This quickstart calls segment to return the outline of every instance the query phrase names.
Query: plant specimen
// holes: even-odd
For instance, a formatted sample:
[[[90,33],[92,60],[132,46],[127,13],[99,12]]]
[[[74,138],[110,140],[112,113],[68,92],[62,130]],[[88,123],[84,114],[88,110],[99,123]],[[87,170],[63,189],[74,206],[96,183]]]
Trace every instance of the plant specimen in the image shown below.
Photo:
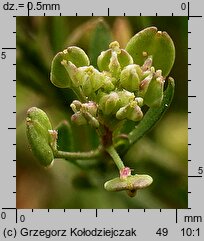
[[[144,174],[132,174],[133,170],[124,164],[121,157],[125,154],[130,147],[135,143],[157,123],[168,108],[172,100],[174,92],[174,81],[171,77],[167,78],[173,65],[175,57],[175,50],[173,42],[169,35],[165,32],[158,31],[156,27],[149,27],[139,32],[129,40],[125,49],[121,49],[118,42],[114,41],[109,44],[109,49],[101,52],[97,59],[97,64],[98,68],[93,67],[86,53],[80,48],[76,46],[71,46],[56,55],[52,61],[50,79],[53,84],[60,88],[71,88],[77,97],[70,105],[73,111],[71,121],[77,125],[89,125],[93,127],[98,135],[100,142],[99,148],[85,152],[75,152],[65,151],[62,147],[70,144],[68,139],[64,138],[64,132],[71,138],[71,134],[65,123],[60,124],[56,129],[53,129],[49,119],[44,111],[35,107],[30,108],[27,113],[26,123],[27,127],[27,135],[32,150],[41,165],[46,167],[51,165],[55,158],[61,158],[75,163],[79,160],[90,160],[104,157],[108,155],[115,163],[119,171],[118,177],[108,181],[104,184],[104,188],[108,191],[117,191],[126,190],[129,196],[133,197],[138,189],[141,189],[149,186],[153,180],[151,176]],[[134,127],[129,132],[125,131],[130,123],[134,123]]]

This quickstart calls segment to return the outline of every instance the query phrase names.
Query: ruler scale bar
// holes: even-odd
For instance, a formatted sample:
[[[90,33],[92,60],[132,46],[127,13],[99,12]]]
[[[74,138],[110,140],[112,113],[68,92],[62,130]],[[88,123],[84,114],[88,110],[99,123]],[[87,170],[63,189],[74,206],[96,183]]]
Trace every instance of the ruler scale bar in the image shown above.
[[[16,50],[16,48],[7,48],[3,47],[2,50]]]

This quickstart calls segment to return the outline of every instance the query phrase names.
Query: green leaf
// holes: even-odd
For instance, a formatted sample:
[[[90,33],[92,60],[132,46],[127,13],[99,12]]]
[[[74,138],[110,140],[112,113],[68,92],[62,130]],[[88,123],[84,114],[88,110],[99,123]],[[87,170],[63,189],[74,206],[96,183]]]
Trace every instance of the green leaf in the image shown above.
[[[172,101],[174,93],[174,88],[175,86],[173,78],[169,78],[168,80],[168,84],[167,88],[164,92],[164,96],[160,107],[151,107],[144,116],[144,117],[140,122],[135,128],[135,129],[128,134],[129,144],[129,145],[124,148],[124,153],[132,145],[135,143],[149,131],[154,127],[157,122],[161,119],[164,114],[168,109]]]
[[[65,17],[52,16],[54,17],[50,18],[49,23],[50,27],[48,32],[49,36],[49,38],[53,52],[58,52],[58,51],[67,46],[64,46],[65,43],[70,30],[69,31],[69,26],[67,23],[67,18]],[[46,34],[44,32],[42,33]],[[44,31],[44,29],[42,30]],[[66,28],[66,32],[65,30]]]
[[[62,121],[57,127],[58,134],[57,145],[57,149],[61,151],[72,151],[73,149],[73,135],[72,133],[70,124],[66,121]]]
[[[135,64],[143,65],[144,62],[147,56],[153,56],[153,66],[157,69],[161,69],[162,71],[163,76],[166,77],[169,73],[174,63],[175,57],[175,49],[174,44],[172,40],[169,35],[165,32],[157,31],[157,27],[150,27],[141,31],[131,38],[126,47],[127,52],[132,56]]]
[[[79,47],[71,46],[73,47],[69,47],[62,52],[59,52],[54,58],[51,65],[51,72],[50,79],[52,83],[56,86],[60,88],[66,88],[71,87],[71,80],[69,75],[67,71],[63,65],[62,66],[62,61],[70,61],[77,67],[88,66],[89,64],[89,59],[85,52],[81,49]]]
[[[91,40],[90,38],[89,53],[91,64],[95,67],[97,67],[97,59],[101,52],[108,49],[109,47],[110,42],[112,41],[112,37],[111,32],[108,26],[103,19],[100,19],[98,23],[92,33]]]

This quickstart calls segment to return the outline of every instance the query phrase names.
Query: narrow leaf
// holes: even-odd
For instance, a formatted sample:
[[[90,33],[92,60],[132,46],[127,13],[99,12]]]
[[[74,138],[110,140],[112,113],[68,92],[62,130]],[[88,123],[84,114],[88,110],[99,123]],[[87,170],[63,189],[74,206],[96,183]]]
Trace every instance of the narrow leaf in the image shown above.
[[[103,19],[101,19],[96,26],[92,33],[92,35],[90,41],[89,54],[91,62],[91,64],[95,67],[97,67],[97,59],[101,52],[108,49],[109,45],[112,40],[111,32],[109,28]]]
[[[73,151],[73,141],[71,128],[70,124],[66,121],[62,121],[57,127],[58,134],[57,145],[57,149],[61,151]]]
[[[64,46],[68,33],[69,35],[69,26],[67,23],[67,18],[65,17],[52,16],[54,17],[50,18],[50,31],[48,32],[49,36],[49,38],[53,52],[57,52],[58,51],[63,47],[66,47]],[[66,32],[65,30],[66,28]]]

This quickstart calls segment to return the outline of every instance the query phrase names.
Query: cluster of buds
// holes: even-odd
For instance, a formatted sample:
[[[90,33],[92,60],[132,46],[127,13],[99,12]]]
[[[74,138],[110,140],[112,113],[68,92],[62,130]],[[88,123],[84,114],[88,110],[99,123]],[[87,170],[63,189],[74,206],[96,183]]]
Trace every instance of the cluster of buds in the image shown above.
[[[141,108],[144,104],[150,107],[155,107],[159,106],[162,100],[163,96],[164,79],[161,70],[156,70],[152,65],[152,56],[148,56],[148,53],[144,52],[144,56],[147,56],[142,66],[135,64],[130,54],[126,50],[120,49],[119,42],[115,41],[110,44],[108,50],[101,52],[97,60],[98,70],[92,66],[90,64],[89,58],[83,50],[75,46],[71,47],[56,55],[52,63],[51,80],[53,84],[59,87],[64,88],[70,87],[78,96],[79,100],[75,100],[71,105],[73,112],[72,121],[80,125],[89,123],[90,124],[97,128],[99,125],[99,116],[110,116],[120,121],[125,119],[137,122],[143,118],[143,113]],[[60,80],[58,77],[60,74]]]

